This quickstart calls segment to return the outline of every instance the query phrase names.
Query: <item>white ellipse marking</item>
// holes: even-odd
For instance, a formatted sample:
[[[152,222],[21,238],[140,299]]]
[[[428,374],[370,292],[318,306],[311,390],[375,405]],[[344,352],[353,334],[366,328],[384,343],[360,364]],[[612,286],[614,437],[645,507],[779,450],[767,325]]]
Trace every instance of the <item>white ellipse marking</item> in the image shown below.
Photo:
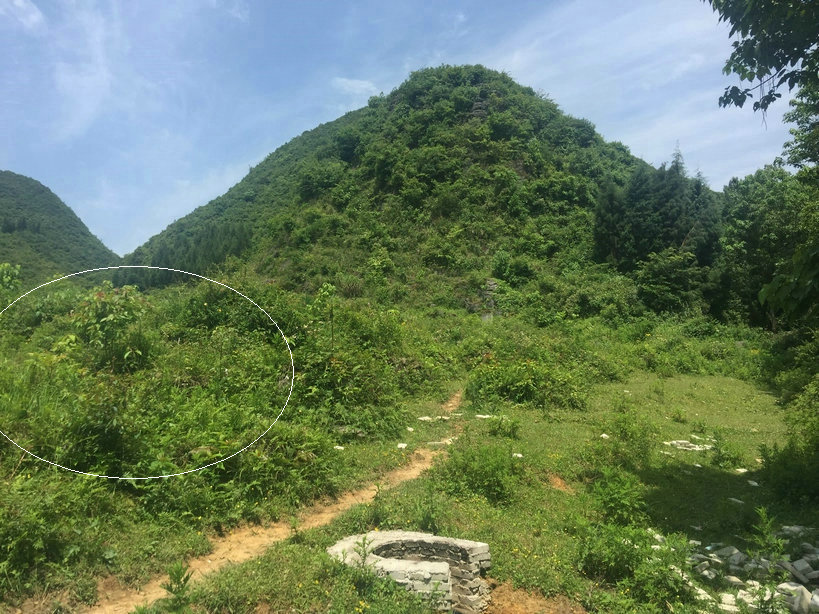
[[[146,480],[173,477],[201,471],[206,468],[223,462],[245,451],[266,435],[282,415],[292,394],[295,377],[294,361],[291,348],[282,330],[268,312],[247,296],[224,283],[196,274],[172,268],[141,265],[120,265],[122,266],[103,267],[86,270],[70,274],[60,278],[49,281],[36,287],[17,298],[0,312],[0,316],[12,306],[24,297],[45,286],[71,277],[93,272],[126,268],[138,268],[170,271],[184,274],[206,280],[224,287],[232,291],[251,303],[266,315],[275,326],[285,343],[290,358],[291,366],[290,387],[287,398],[279,413],[269,427],[248,445],[229,456],[207,464],[197,468],[177,473],[143,477],[126,477],[89,473],[70,468],[40,457],[21,446],[0,429],[0,434],[22,451],[39,460],[49,464],[74,473],[109,479],[134,480]]]

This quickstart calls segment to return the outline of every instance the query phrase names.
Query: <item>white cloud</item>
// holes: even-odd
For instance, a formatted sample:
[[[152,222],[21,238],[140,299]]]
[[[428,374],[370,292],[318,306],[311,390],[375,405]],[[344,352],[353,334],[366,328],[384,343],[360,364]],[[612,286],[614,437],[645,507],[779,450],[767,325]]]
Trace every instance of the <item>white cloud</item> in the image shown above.
[[[64,22],[60,24],[53,52],[56,57],[53,67],[54,85],[59,96],[55,102],[57,106],[57,122],[55,133],[57,140],[66,140],[84,134],[105,108],[112,93],[115,75],[111,59],[111,48],[113,39],[121,34],[115,24],[101,12],[96,10],[89,4],[82,8],[66,11]]]
[[[365,80],[344,78],[342,77],[334,77],[331,83],[335,89],[345,94],[359,98],[365,96],[369,97],[376,94],[380,91],[371,81]]]
[[[245,0],[210,0],[211,7],[222,10],[230,16],[238,21],[246,23],[249,20],[250,12],[249,6]]]
[[[45,18],[37,6],[30,0],[0,0],[0,16],[10,16],[18,21],[23,27],[27,31],[32,33],[44,30],[46,26]]]

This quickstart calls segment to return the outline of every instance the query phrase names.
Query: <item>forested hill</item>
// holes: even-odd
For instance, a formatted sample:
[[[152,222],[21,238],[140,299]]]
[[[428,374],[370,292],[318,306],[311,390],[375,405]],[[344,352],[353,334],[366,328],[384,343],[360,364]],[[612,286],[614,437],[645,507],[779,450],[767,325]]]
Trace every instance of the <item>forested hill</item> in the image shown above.
[[[118,262],[119,258],[92,234],[76,214],[49,189],[34,179],[8,171],[0,171],[0,261],[21,266],[21,280],[27,284],[43,281],[57,273],[68,274],[92,267],[105,266]]]
[[[718,217],[715,195],[700,180],[687,177],[681,158],[658,170],[631,155],[623,144],[605,142],[588,121],[567,116],[551,101],[505,75],[479,66],[445,67],[419,70],[389,95],[373,97],[365,107],[299,136],[270,155],[227,193],[176,222],[125,259],[130,263],[170,266],[203,273],[232,254],[248,254],[260,272],[294,289],[309,290],[328,280],[352,295],[369,290],[396,298],[416,289],[418,299],[427,289],[455,290],[460,306],[478,301],[487,276],[517,287],[566,267],[609,261],[630,272],[651,253],[682,246],[695,260],[686,264],[709,265],[714,255]],[[640,238],[629,238],[637,228]],[[640,185],[629,183],[635,175]]]

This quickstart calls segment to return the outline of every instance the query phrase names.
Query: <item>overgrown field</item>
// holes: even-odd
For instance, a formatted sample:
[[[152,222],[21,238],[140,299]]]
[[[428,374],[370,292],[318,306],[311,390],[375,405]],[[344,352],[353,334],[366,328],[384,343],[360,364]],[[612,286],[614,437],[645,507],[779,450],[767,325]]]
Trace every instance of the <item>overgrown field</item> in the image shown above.
[[[752,533],[756,506],[764,506],[782,522],[817,524],[816,511],[801,501],[778,496],[797,476],[778,474],[759,449],[787,441],[782,412],[766,389],[776,339],[767,333],[697,317],[662,318],[649,314],[618,320],[606,315],[554,318],[546,325],[500,314],[491,319],[444,307],[386,309],[364,297],[341,297],[329,283],[310,296],[286,293],[247,274],[235,273],[219,279],[261,304],[282,329],[293,352],[297,391],[275,425],[244,453],[226,458],[255,440],[276,419],[289,392],[291,365],[283,337],[263,312],[231,290],[203,280],[146,292],[99,282],[91,291],[64,281],[26,299],[3,315],[3,355],[0,382],[3,432],[32,453],[77,471],[124,478],[106,480],[56,469],[7,444],[0,457],[2,481],[0,585],[4,604],[19,604],[32,594],[67,610],[97,601],[97,578],[112,574],[133,587],[174,566],[176,598],[154,607],[159,610],[252,611],[262,602],[274,610],[422,611],[425,605],[367,574],[331,563],[323,549],[345,534],[376,528],[418,529],[490,542],[494,577],[547,595],[566,594],[592,611],[648,610],[691,600],[681,584],[661,570],[683,562],[687,538],[718,541]],[[286,519],[305,502],[368,482],[407,460],[414,448],[445,436],[447,425],[417,421],[457,387],[464,389],[463,432],[428,476],[378,496],[373,504],[355,509],[327,528],[296,533],[261,559],[221,572],[193,590],[183,588],[183,560],[209,552],[208,538],[240,523]],[[713,437],[717,448],[709,453],[675,451],[662,440]],[[652,563],[648,526],[682,547]],[[180,473],[211,463],[206,469],[176,477],[141,481],[127,478]],[[624,536],[637,544],[634,551],[621,548]]]

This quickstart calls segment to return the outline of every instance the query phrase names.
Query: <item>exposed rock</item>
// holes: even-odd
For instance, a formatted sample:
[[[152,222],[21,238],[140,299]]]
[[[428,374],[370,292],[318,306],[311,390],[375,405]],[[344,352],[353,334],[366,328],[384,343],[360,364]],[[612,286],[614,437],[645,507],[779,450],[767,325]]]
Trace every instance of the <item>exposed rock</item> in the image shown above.
[[[678,449],[692,451],[702,451],[709,450],[713,448],[713,446],[709,444],[694,444],[687,440],[673,440],[662,443],[665,445],[671,446]]]

